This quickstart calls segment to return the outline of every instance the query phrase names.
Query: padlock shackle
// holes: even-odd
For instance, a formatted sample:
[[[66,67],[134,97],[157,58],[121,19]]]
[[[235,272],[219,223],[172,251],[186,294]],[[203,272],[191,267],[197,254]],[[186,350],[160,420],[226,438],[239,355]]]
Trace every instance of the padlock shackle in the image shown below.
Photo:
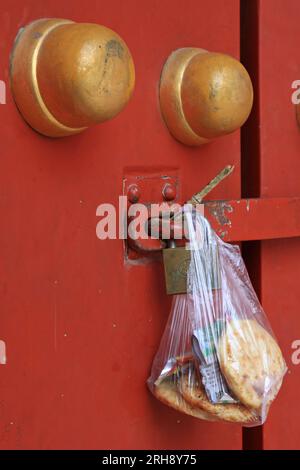
[[[146,229],[148,233],[152,238],[159,239],[166,241],[171,240],[185,240],[184,228],[183,219],[179,220],[178,217],[176,219],[159,217],[152,218],[150,217],[147,221],[147,227]]]

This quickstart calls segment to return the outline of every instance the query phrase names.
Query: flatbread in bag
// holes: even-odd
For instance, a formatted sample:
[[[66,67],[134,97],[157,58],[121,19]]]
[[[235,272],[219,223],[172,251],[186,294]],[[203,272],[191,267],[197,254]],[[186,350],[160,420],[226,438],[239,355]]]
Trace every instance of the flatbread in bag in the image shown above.
[[[161,402],[178,411],[196,418],[208,421],[216,421],[217,418],[206,412],[200,409],[194,407],[184,400],[179,391],[180,385],[174,382],[173,378],[168,377],[163,380],[156,385],[155,386],[153,392],[156,398],[161,401]]]
[[[274,399],[279,391],[286,368],[285,362],[279,347],[274,338],[255,320],[243,319],[232,319],[227,321],[225,329],[220,339],[218,347],[218,352],[221,370],[229,386],[237,398],[246,406],[255,410],[263,408],[267,408]]]
[[[222,403],[215,404],[211,403],[208,398],[204,388],[200,380],[189,380],[189,376],[185,376],[181,382],[182,387],[181,392],[186,401],[192,406],[212,414],[220,419],[225,421],[246,424],[251,424],[255,425],[255,423],[259,424],[259,417],[252,412],[243,405],[236,403],[220,404]]]
[[[237,403],[230,403],[226,404],[221,403],[215,404],[210,402],[207,396],[204,388],[200,381],[190,383],[186,377],[182,384],[182,394],[185,399],[190,405],[201,409],[212,414],[222,420],[230,422],[234,422],[244,424],[259,424],[259,416],[241,404]]]

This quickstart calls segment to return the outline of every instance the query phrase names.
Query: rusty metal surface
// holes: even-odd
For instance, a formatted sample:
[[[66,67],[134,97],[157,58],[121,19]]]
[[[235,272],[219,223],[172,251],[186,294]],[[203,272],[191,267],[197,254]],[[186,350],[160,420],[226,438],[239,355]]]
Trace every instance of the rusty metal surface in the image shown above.
[[[225,241],[232,242],[285,238],[300,237],[300,197],[293,198],[266,198],[211,201],[204,202],[204,216],[208,219],[216,233]],[[163,240],[171,238],[184,239],[184,224],[180,221],[158,218],[152,218],[151,223],[149,218],[149,234],[151,229],[152,239],[140,241],[139,240],[133,241],[139,251],[158,251],[164,247],[163,245],[159,246],[159,238]]]
[[[233,200],[223,201],[210,201],[204,202],[204,213],[207,218],[218,235],[225,241],[240,241],[259,240],[283,238],[300,237],[300,197],[289,198],[266,198]]]

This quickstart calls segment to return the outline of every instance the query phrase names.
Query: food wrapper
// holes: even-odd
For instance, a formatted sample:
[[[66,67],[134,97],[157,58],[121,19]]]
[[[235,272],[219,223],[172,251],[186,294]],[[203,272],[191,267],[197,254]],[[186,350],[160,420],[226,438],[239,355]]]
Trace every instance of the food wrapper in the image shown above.
[[[148,386],[157,399],[178,411],[204,420],[234,422],[246,426],[256,426],[265,422],[271,404],[279,391],[287,369],[283,356],[250,280],[238,246],[226,243],[219,238],[202,215],[193,209],[184,213],[185,221],[187,225],[190,251],[190,263],[187,275],[187,293],[174,296],[170,314],[156,355],[153,362],[151,374],[148,380]]]

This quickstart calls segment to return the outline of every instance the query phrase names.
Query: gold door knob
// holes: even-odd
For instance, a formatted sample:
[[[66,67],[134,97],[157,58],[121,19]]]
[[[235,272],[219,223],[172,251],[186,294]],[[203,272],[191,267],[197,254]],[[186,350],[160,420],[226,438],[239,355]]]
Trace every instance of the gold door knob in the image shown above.
[[[175,51],[169,56],[163,68],[160,85],[160,104],[163,117],[170,132],[176,139],[187,145],[197,146],[206,143],[215,138],[232,132],[241,127],[250,114],[253,102],[253,90],[251,80],[246,70],[240,62],[230,56],[219,53],[213,53],[197,48],[183,48]]]
[[[122,110],[131,97],[134,87],[135,75],[132,57],[124,41],[113,31],[101,25],[86,23],[76,23],[69,20],[53,19],[37,19],[20,31],[16,39],[11,58],[11,87],[16,104],[25,120],[38,132],[51,137],[65,136],[78,133],[90,126],[112,118]]]

